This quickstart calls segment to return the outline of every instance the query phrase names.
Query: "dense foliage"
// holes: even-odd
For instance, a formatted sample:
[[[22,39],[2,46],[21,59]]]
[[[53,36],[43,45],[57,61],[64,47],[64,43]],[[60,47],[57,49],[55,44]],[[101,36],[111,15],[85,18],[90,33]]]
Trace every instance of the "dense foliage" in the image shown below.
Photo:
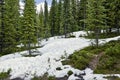
[[[52,0],[50,11],[48,11],[48,5],[46,0],[45,1],[44,9],[40,8],[40,12],[38,13],[36,10],[35,5],[35,1],[33,0],[22,0],[25,5],[24,7],[23,14],[21,14],[19,6],[19,0],[13,0],[15,1],[9,0],[0,0],[3,1],[0,5],[0,53],[5,55],[6,54],[7,54],[19,51],[24,48],[24,50],[29,50],[29,53],[31,53],[30,49],[36,45],[38,41],[44,38],[47,40],[48,37],[52,36],[63,35],[64,33],[65,37],[69,37],[70,35],[69,33],[76,31],[83,30],[91,31],[93,33],[90,33],[88,32],[89,35],[93,35],[96,40],[96,45],[99,46],[99,38],[101,38],[100,34],[105,35],[101,37],[103,38],[107,38],[105,37],[109,35],[108,34],[112,35],[114,31],[115,36],[120,34],[119,28],[120,30],[120,20],[119,22],[120,16],[120,9],[119,11],[120,3],[119,5],[120,1],[118,0],[99,0],[101,1],[93,0],[62,0],[56,1],[58,0]],[[24,46],[17,47],[17,45],[19,45],[21,44]]]

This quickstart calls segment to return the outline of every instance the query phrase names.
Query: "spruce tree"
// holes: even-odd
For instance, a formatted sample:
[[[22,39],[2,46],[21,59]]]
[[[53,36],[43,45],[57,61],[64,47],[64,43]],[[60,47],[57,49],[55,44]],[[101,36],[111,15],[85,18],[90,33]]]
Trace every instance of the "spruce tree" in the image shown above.
[[[105,0],[103,4],[104,5],[106,10],[105,13],[107,17],[105,20],[106,24],[104,25],[107,27],[103,28],[107,31],[103,31],[109,33],[112,31],[112,27],[113,29],[115,25],[114,20],[114,15],[115,17],[114,12],[112,9],[113,6],[111,6],[114,1],[115,0]]]
[[[56,22],[57,18],[56,20],[57,14],[56,15],[57,11],[57,7],[56,9],[57,5],[56,7],[57,3],[56,5],[56,0],[52,0],[52,3],[50,13],[50,25],[51,29],[50,27],[51,31],[50,29],[51,33],[51,36],[54,36],[56,33],[56,26],[57,28]]]
[[[19,0],[13,0],[14,5],[13,8],[14,12],[13,15],[14,13],[13,19],[13,23],[16,30],[16,35],[15,33],[16,36],[16,40],[17,44],[20,44],[21,31],[20,24],[20,17],[19,6],[20,8],[19,4]]]
[[[4,25],[4,20],[3,22],[4,18],[4,0],[1,0],[0,3],[0,52],[3,53],[3,44],[4,46],[3,42],[3,38],[4,34],[3,35],[4,31],[3,33]]]
[[[63,29],[64,31],[63,22],[63,4],[61,0],[59,0],[57,13],[57,21],[58,31],[58,35],[62,34],[63,36],[64,32]]]
[[[31,50],[30,49],[32,46],[33,43],[34,45],[37,41],[36,35],[35,31],[36,33],[35,21],[35,17],[36,13],[35,8],[35,4],[34,0],[25,0],[25,4],[24,15],[24,21],[23,25],[24,23],[22,30],[22,34],[23,32],[22,37],[22,42],[24,45],[26,49],[28,49],[30,56],[31,54]]]
[[[70,0],[64,0],[64,6],[63,4],[64,10],[64,14],[63,12],[64,20],[63,24],[64,28],[64,33],[66,39],[67,36],[69,35],[67,34],[71,32],[72,24],[71,26],[73,17],[72,14],[70,4]]]
[[[48,5],[46,0],[45,0],[44,11],[44,38],[46,38],[46,41],[49,36],[49,29],[48,20],[49,22],[48,17]]]
[[[82,30],[86,28],[85,22],[84,21],[86,18],[86,10],[87,0],[79,0],[81,1],[77,0],[77,19],[79,20],[77,20],[80,31],[82,28]]]
[[[71,28],[71,32],[77,31],[78,30],[77,19],[77,4],[76,0],[71,0],[71,10],[72,16],[71,14],[72,19],[71,24],[72,25]]]
[[[18,7],[19,1],[17,0],[4,0],[4,9],[3,18],[2,22],[3,20],[2,24],[3,26],[1,28],[2,37],[1,35],[2,41],[2,53],[5,54],[11,53],[16,51],[16,43],[17,45],[16,38],[16,33],[17,35],[16,30],[18,26],[18,20],[19,16]]]
[[[44,32],[43,34],[44,30],[44,14],[42,6],[41,5],[39,16],[39,24],[40,28],[39,29],[39,33],[40,37],[43,37]]]
[[[86,21],[87,25],[87,29],[90,30],[94,31],[94,33],[96,36],[95,43],[96,41],[96,46],[98,47],[99,40],[98,42],[99,38],[99,33],[102,28],[105,27],[105,21],[106,15],[104,14],[105,10],[105,9],[103,5],[103,0],[88,0],[90,1],[86,1],[88,2],[87,7],[87,16]]]
[[[115,26],[117,29],[117,33],[119,33],[120,31],[120,9],[119,11],[120,5],[120,0],[114,0],[112,4],[112,9],[114,12],[114,20]]]

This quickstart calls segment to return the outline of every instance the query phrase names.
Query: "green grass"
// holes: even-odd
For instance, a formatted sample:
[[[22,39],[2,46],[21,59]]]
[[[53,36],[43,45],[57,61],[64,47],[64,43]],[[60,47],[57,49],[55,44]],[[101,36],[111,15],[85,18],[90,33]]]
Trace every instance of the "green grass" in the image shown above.
[[[4,72],[0,73],[0,80],[5,80],[9,78],[10,77],[9,73],[10,75],[11,69],[10,69],[6,72]]]
[[[104,52],[103,56],[100,58],[99,63],[97,66],[97,67],[94,71],[95,73],[106,74],[112,74],[110,73],[116,74],[120,74],[120,40],[116,41],[111,41],[105,44],[100,46],[97,48],[94,46],[90,46],[83,49],[79,51],[74,52],[73,54],[68,57],[68,59],[62,62],[64,66],[65,65],[68,64],[75,68],[79,69],[81,70],[87,68],[85,67],[89,67],[89,64],[94,57],[96,55],[102,52]]]

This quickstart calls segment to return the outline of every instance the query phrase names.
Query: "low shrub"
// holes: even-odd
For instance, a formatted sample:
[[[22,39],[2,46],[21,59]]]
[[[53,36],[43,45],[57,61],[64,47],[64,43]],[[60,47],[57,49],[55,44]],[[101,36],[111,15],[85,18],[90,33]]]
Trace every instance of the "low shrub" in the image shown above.
[[[73,71],[69,70],[71,71],[68,71],[67,75],[68,73],[68,77],[69,76],[73,74]]]
[[[10,76],[11,69],[10,69],[6,72],[4,72],[0,73],[0,80],[5,80],[9,78]]]

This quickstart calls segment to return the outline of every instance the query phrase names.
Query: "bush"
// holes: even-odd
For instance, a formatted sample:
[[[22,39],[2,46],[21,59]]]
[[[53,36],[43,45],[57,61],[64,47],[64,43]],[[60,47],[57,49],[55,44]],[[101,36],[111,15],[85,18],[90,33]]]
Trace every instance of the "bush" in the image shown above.
[[[69,72],[68,70],[68,74],[67,72],[68,76],[69,76],[73,74],[74,73],[70,70]]]
[[[120,58],[120,56],[117,55],[120,55],[120,45],[118,45],[120,44],[116,45],[113,47],[111,46],[110,48],[106,49],[105,53],[110,56],[117,57],[115,58]]]
[[[10,77],[10,75],[9,75],[11,71],[11,69],[10,69],[6,72],[4,72],[0,73],[0,80],[4,80]]]
[[[74,52],[74,54],[70,55],[68,58],[68,60],[62,61],[63,65],[67,64],[71,65],[71,66],[76,68],[79,69],[83,70],[84,69],[87,67],[88,67],[90,61],[92,57],[92,53],[91,55],[88,51],[83,50],[79,51]]]

